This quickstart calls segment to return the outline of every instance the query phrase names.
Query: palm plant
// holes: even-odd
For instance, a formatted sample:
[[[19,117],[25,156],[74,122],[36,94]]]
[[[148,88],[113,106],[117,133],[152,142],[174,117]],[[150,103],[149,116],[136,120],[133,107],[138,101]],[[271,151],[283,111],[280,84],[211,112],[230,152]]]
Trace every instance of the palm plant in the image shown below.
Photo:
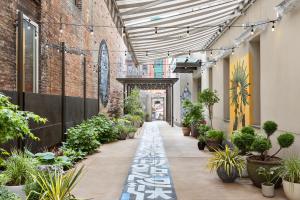
[[[38,193],[38,191],[31,191],[31,193],[35,193],[39,195],[40,200],[74,200],[78,199],[73,195],[72,196],[71,192],[74,188],[78,182],[78,179],[82,172],[83,168],[82,166],[77,172],[75,169],[71,170],[65,174],[63,174],[57,171],[53,172],[41,172],[36,175],[32,174],[33,178],[41,189]]]
[[[244,107],[249,104],[248,103],[248,98],[250,95],[248,89],[248,88],[250,84],[248,80],[249,75],[246,72],[246,67],[243,60],[243,62],[237,62],[237,63],[234,68],[234,72],[232,73],[231,86],[230,90],[231,92],[231,103],[234,107],[234,111],[235,117],[234,119],[233,130],[237,130],[239,124],[241,123],[243,128],[246,124],[245,119]]]

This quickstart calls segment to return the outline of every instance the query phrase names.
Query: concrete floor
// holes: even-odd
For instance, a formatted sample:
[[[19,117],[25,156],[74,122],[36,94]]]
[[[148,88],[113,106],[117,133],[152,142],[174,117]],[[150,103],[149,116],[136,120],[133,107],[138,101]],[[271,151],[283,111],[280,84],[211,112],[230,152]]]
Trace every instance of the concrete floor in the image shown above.
[[[207,159],[212,155],[208,151],[200,152],[197,147],[197,141],[193,138],[183,136],[180,128],[176,127],[172,128],[164,122],[151,122],[158,124],[163,140],[165,149],[168,159],[176,193],[179,200],[267,200],[261,194],[260,189],[253,186],[249,180],[239,180],[238,183],[230,184],[226,184],[222,183],[215,173],[210,173],[206,167]],[[120,196],[139,141],[140,135],[133,140],[127,139],[128,140],[103,145],[100,152],[93,155],[81,163],[85,165],[84,173],[79,183],[73,193],[79,198],[85,199],[106,200],[118,200]],[[281,200],[285,199],[282,190],[276,190],[276,197],[272,200]]]

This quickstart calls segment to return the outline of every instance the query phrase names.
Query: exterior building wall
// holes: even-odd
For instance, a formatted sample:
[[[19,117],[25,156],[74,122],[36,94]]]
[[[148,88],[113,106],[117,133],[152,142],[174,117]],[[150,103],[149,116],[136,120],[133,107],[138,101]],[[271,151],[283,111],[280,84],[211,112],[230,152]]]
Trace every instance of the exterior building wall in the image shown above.
[[[67,48],[75,48],[78,50],[95,50],[93,51],[87,51],[87,97],[97,99],[98,95],[98,80],[97,67],[99,52],[97,51],[102,40],[106,41],[109,52],[110,78],[110,91],[123,89],[121,84],[116,81],[117,72],[124,62],[124,54],[126,47],[121,36],[116,28],[104,1],[95,1],[89,0],[83,1],[82,8],[79,8],[75,5],[73,0],[62,1],[56,0],[43,1],[39,4],[32,0],[21,1],[9,0],[0,2],[2,18],[1,27],[0,40],[0,44],[3,48],[0,51],[0,60],[1,70],[0,74],[1,90],[7,90],[12,91],[16,90],[16,32],[15,21],[17,18],[17,9],[22,11],[30,18],[39,24],[40,32],[40,62],[39,69],[40,73],[39,82],[39,93],[44,94],[61,95],[61,59],[62,61],[61,53],[57,49],[51,48],[51,45],[60,45],[60,42],[65,42]],[[69,96],[83,97],[83,58],[79,53],[75,54],[67,53],[65,59],[66,69],[66,95]],[[88,26],[81,26],[63,25],[63,33],[59,32],[60,24],[59,26],[60,18],[64,23],[71,24],[84,24]],[[91,35],[88,25],[111,26],[109,27],[94,27],[95,34]],[[50,48],[45,48],[46,43],[49,44]]]
[[[260,101],[261,111],[260,124],[268,120],[272,120],[278,123],[279,132],[288,131],[296,133],[296,142],[293,146],[292,151],[299,152],[300,148],[300,129],[299,116],[300,108],[297,103],[300,96],[299,90],[298,75],[300,72],[298,65],[298,56],[300,49],[300,42],[298,35],[300,28],[300,8],[290,12],[282,18],[283,19],[275,24],[276,29],[275,33],[271,31],[271,24],[260,35]],[[279,0],[258,0],[249,8],[245,15],[241,17],[234,23],[238,25],[249,22],[259,21],[265,19],[276,19],[275,6],[282,2]],[[223,63],[221,59],[213,69],[213,89],[217,90],[220,97],[220,101],[214,108],[214,120],[215,128],[219,128],[228,132],[229,123],[224,121],[223,92]],[[219,48],[233,45],[233,40],[239,36],[242,32],[242,28],[231,28],[216,41],[212,48]],[[250,42],[244,42],[239,48],[235,49],[235,54],[230,56],[230,59],[241,57],[250,52],[251,48]],[[208,75],[205,73],[202,79],[208,79]],[[274,144],[276,144],[276,137],[274,137]],[[288,152],[286,150],[283,154]]]

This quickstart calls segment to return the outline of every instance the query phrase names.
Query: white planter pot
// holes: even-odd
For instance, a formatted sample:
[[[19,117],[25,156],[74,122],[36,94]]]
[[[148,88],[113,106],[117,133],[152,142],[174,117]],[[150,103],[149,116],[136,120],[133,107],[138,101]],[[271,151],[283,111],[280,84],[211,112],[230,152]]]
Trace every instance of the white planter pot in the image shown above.
[[[22,200],[26,200],[26,195],[24,189],[25,186],[23,185],[19,185],[21,186],[5,186],[5,188],[11,192],[12,192],[18,195]]]
[[[245,161],[245,165],[246,167],[242,170],[241,177],[244,178],[248,178],[249,176],[247,168],[247,158],[246,160],[247,156],[243,156],[243,158]]]
[[[262,184],[262,192],[263,196],[268,197],[270,198],[275,196],[274,184],[270,186],[271,185],[266,185]]]
[[[283,180],[283,186],[284,192],[286,196],[289,200],[300,200],[300,184],[298,183],[291,183],[285,180]]]

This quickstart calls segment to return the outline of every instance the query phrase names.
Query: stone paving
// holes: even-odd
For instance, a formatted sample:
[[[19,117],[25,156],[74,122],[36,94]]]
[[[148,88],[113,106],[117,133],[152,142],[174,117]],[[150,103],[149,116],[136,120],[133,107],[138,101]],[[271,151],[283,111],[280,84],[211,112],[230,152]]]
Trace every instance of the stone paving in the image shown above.
[[[172,180],[164,148],[163,143],[158,127],[156,123],[147,123],[144,128],[143,135],[141,139],[140,144],[134,159],[127,178],[125,184],[123,192],[121,196],[120,200],[148,200],[152,199],[159,200],[176,200],[176,194],[174,189]]]

